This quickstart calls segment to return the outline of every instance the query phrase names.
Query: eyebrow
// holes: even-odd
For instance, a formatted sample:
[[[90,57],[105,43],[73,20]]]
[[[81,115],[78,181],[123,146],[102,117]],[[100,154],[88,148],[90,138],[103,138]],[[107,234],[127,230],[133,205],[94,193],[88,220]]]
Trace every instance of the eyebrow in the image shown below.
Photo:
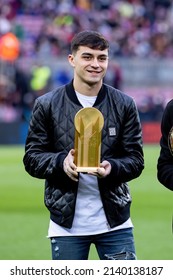
[[[92,55],[94,54],[85,52],[80,55],[84,56],[87,55],[90,56],[94,56]],[[103,56],[104,57],[108,57],[108,55],[104,54],[99,54],[98,57]]]

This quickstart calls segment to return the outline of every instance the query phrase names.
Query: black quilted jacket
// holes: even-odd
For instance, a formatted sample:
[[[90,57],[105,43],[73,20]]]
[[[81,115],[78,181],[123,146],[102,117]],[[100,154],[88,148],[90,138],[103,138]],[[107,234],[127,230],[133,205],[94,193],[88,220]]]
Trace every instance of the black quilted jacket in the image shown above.
[[[170,101],[169,101],[166,107],[162,118],[161,127],[162,136],[160,141],[160,145],[161,149],[160,150],[160,154],[158,159],[157,170],[157,175],[158,179],[160,182],[162,184],[167,188],[173,191],[173,149],[169,143],[168,139],[170,135],[170,131],[171,132],[173,133],[173,100],[172,100]]]
[[[38,98],[35,103],[32,114],[25,148],[24,163],[26,171],[32,176],[39,178],[45,179],[45,204],[50,211],[51,219],[58,224],[68,228],[72,227],[72,225],[75,209],[75,205],[78,187],[78,183],[71,180],[63,171],[63,162],[70,149],[74,148],[74,119],[76,112],[82,108],[76,96],[72,83],[61,87]],[[104,126],[102,132],[101,162],[105,159],[111,163],[112,167],[110,175],[103,179],[98,179],[99,188],[106,216],[111,228],[122,223],[128,219],[130,215],[130,210],[131,198],[127,182],[139,176],[144,167],[140,122],[135,104],[132,98],[113,88],[104,84],[99,93],[94,106],[101,111],[104,117]],[[113,136],[111,131],[114,131]]]

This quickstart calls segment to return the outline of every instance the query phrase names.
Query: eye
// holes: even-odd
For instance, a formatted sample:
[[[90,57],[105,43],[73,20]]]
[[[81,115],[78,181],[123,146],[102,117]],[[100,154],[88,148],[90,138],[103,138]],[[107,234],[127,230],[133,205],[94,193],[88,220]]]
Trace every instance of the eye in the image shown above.
[[[86,56],[88,55],[82,57],[84,58],[84,59],[88,61],[91,60],[91,56]]]
[[[99,61],[101,61],[102,62],[107,60],[107,57],[99,57]]]

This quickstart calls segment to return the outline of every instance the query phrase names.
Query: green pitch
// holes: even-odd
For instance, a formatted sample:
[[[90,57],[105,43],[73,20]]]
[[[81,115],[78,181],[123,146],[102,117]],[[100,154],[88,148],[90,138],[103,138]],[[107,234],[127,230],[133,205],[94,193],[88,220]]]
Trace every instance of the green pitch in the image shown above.
[[[24,146],[0,146],[0,221],[0,260],[34,260],[51,259],[50,243],[46,236],[49,222],[49,214],[43,203],[44,189],[44,181],[31,177],[25,172],[22,161],[24,150]],[[137,179],[129,183],[133,200],[131,211],[131,215],[134,226],[134,232],[138,259],[143,260],[173,260],[173,239],[172,226],[173,204],[173,193],[160,185],[156,177],[156,165],[159,152],[159,146],[144,146],[145,162],[145,168],[141,176]],[[94,246],[91,247],[90,259],[98,259]]]

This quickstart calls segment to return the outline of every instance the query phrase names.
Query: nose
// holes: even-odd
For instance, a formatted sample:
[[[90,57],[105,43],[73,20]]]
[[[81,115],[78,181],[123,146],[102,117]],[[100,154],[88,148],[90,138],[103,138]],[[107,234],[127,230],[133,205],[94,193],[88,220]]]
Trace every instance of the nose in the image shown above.
[[[91,66],[97,68],[99,67],[98,59],[96,58],[95,57],[92,61]]]

